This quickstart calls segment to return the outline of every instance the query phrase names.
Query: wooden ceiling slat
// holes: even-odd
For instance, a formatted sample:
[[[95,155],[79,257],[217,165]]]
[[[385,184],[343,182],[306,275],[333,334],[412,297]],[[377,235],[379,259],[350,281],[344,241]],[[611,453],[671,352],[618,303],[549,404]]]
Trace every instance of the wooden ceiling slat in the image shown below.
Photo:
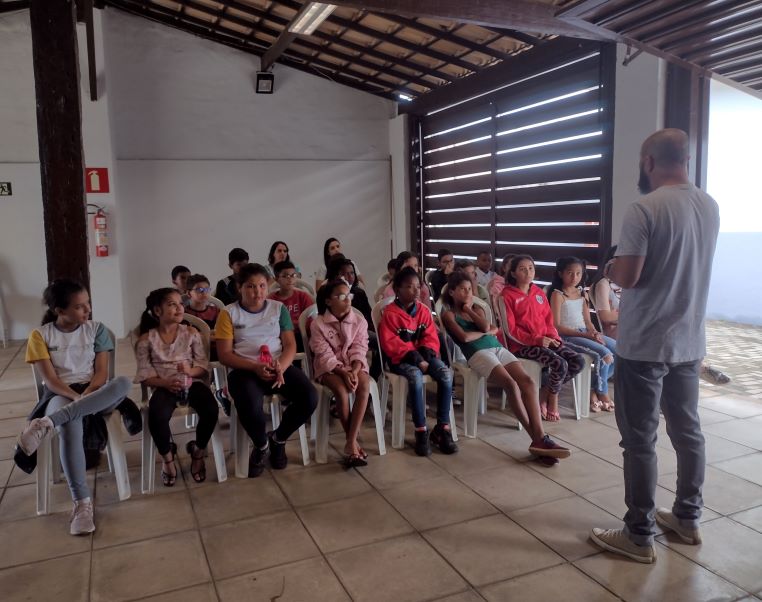
[[[149,5],[145,9],[142,0],[107,0],[107,4],[129,12],[155,20],[178,29],[182,29],[199,36],[259,56],[263,54],[267,48],[263,43],[240,42],[240,35],[225,35],[220,31],[212,32],[207,22],[155,5]],[[291,67],[310,73],[328,71],[331,79],[339,83],[391,99],[396,99],[389,91],[389,85],[369,77],[363,80],[371,85],[364,84],[361,75],[357,79],[343,75],[341,71],[335,71],[335,66],[327,65],[310,57],[290,52],[297,60],[291,59],[287,56],[282,57],[284,63]]]
[[[435,69],[430,69],[402,58],[387,55],[377,52],[370,48],[339,37],[336,37],[321,31],[319,29],[310,34],[314,37],[327,42],[339,44],[355,51],[373,55],[382,60],[403,65],[410,69],[432,76],[444,81],[454,81],[456,78],[447,75],[440,72]],[[261,18],[268,18],[275,23],[285,26],[290,20],[271,14],[268,16],[265,12],[240,3],[238,0],[226,0],[228,6],[245,13]]]

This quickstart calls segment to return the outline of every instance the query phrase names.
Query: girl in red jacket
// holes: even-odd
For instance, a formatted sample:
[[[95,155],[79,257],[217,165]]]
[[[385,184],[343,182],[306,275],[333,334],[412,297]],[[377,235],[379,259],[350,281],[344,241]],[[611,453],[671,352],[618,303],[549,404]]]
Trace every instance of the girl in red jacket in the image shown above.
[[[391,371],[405,377],[409,382],[408,399],[411,405],[415,430],[415,453],[424,457],[431,453],[430,444],[437,445],[442,453],[451,454],[459,451],[453,440],[449,424],[452,392],[452,373],[439,357],[439,339],[430,310],[419,300],[421,285],[420,276],[413,268],[407,267],[395,273],[393,284],[395,300],[384,309],[378,331],[380,345],[389,362]],[[429,436],[426,424],[425,393],[423,382],[423,374],[428,374],[437,384],[437,424]]]
[[[584,367],[584,360],[581,355],[563,346],[561,339],[555,327],[549,303],[543,291],[533,283],[535,268],[533,259],[527,255],[517,255],[512,259],[506,279],[506,285],[502,293],[505,301],[509,350],[517,357],[537,361],[548,371],[547,383],[540,390],[540,406],[543,419],[554,421],[560,420],[558,409],[558,397],[561,386],[576,376]]]

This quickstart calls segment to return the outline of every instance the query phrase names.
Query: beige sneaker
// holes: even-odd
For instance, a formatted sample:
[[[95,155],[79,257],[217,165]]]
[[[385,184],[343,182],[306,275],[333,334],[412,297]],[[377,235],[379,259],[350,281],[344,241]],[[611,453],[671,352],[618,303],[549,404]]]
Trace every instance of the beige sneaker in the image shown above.
[[[698,545],[702,543],[701,535],[698,528],[694,529],[688,528],[681,525],[678,518],[674,516],[672,512],[665,508],[658,508],[656,511],[655,520],[663,528],[673,532],[685,543],[693,545]]]
[[[71,535],[85,535],[95,531],[95,527],[93,517],[94,514],[92,501],[87,501],[79,500],[74,502],[74,506],[71,517],[70,532]]]
[[[611,552],[622,555],[642,563],[654,563],[656,558],[655,549],[653,545],[647,546],[639,546],[632,542],[625,532],[621,529],[607,529],[593,528],[590,537],[592,541],[600,547]]]
[[[17,440],[18,447],[28,456],[31,456],[38,448],[44,437],[48,435],[52,430],[47,419],[35,418],[30,422],[19,436]]]

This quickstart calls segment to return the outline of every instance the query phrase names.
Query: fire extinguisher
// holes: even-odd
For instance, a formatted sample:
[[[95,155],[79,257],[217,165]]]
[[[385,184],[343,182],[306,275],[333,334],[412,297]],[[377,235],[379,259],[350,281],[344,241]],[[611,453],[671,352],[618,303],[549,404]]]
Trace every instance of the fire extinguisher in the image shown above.
[[[109,257],[108,231],[107,216],[105,212],[102,208],[98,208],[94,216],[95,243],[96,257]]]

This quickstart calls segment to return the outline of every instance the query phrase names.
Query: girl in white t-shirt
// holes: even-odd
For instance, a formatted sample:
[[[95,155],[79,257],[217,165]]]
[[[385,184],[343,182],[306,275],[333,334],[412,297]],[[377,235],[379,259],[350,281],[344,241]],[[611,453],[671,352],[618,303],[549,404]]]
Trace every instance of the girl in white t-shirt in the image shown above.
[[[83,445],[83,417],[114,410],[127,394],[131,386],[129,379],[121,376],[108,381],[109,352],[114,349],[114,342],[109,332],[103,324],[90,320],[91,306],[88,292],[81,283],[68,279],[57,279],[44,290],[44,301],[48,307],[40,328],[33,330],[27,344],[26,361],[35,365],[44,382],[43,392],[30,417],[31,421],[18,440],[18,453],[32,456],[45,436],[55,427],[59,436],[61,461],[74,504],[69,531],[73,536],[94,532],[93,507],[86,479],[86,460]]]
[[[614,411],[614,404],[608,393],[608,380],[614,373],[614,353],[616,349],[615,340],[602,334],[596,330],[591,321],[588,303],[581,285],[585,271],[585,261],[575,257],[564,257],[557,261],[553,281],[550,288],[550,303],[556,328],[567,346],[573,350],[594,357],[595,377],[590,395],[590,411],[597,412],[601,410]]]
[[[282,302],[268,298],[268,273],[263,265],[249,264],[241,268],[237,276],[239,285],[239,300],[223,309],[218,317],[215,329],[219,361],[231,369],[228,379],[228,389],[233,398],[239,420],[254,444],[249,461],[248,477],[261,476],[268,456],[273,469],[284,469],[288,463],[284,443],[307,421],[317,406],[317,392],[303,371],[292,365],[296,351],[296,345],[292,322],[288,311]],[[268,433],[266,429],[266,416],[263,409],[264,396],[278,394],[287,406],[279,427]]]
[[[324,244],[323,255],[323,264],[318,269],[315,274],[316,281],[315,288],[316,292],[320,288],[325,281],[328,266],[334,256],[343,254],[342,246],[338,239],[331,237],[326,240]],[[363,276],[355,263],[354,263],[356,277],[357,281],[365,288],[365,284]]]

